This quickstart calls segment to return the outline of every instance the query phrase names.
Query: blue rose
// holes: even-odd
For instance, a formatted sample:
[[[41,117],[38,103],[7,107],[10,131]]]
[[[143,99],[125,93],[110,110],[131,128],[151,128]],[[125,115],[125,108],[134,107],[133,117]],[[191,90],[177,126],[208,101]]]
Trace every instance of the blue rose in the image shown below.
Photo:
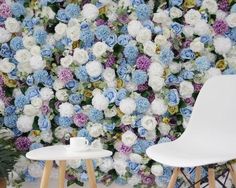
[[[183,25],[180,24],[176,22],[174,22],[171,24],[171,28],[174,34],[175,33],[177,35],[181,34],[183,30]]]
[[[76,94],[71,94],[69,97],[69,102],[74,105],[76,104],[80,104],[81,103],[83,99],[83,95],[81,94],[80,94],[74,93]]]
[[[150,18],[151,14],[151,10],[149,6],[150,5],[145,4],[141,4],[137,6],[136,7],[136,14],[138,19],[142,21],[147,20]]]
[[[117,69],[117,73],[120,79],[121,78],[123,80],[128,81],[130,79],[129,72],[129,65],[125,64],[127,65],[122,65],[124,64],[120,65]]]
[[[22,37],[17,36],[13,38],[12,38],[10,42],[10,46],[12,50],[16,51],[20,49],[23,49],[24,48],[23,44]]]
[[[71,118],[69,117],[64,117],[66,116],[62,117],[61,115],[58,119],[58,124],[63,127],[67,127],[71,126],[73,122]]]
[[[236,13],[236,4],[233,4],[230,10],[230,13]]]
[[[82,182],[86,182],[88,180],[88,176],[87,173],[83,172],[82,172],[80,176],[81,183]]]
[[[229,67],[231,68],[228,68],[223,71],[223,75],[232,75],[236,74],[236,69],[232,68],[234,67]]]
[[[41,49],[41,53],[42,57],[51,58],[52,56],[53,50],[52,46],[47,45],[45,46]]]
[[[180,55],[181,59],[186,60],[191,60],[195,58],[195,53],[189,48],[185,48],[181,50]]]
[[[10,105],[6,107],[4,111],[4,114],[5,116],[10,115],[14,113],[15,113],[16,109],[17,108],[13,105]]]
[[[155,144],[154,143],[153,141],[138,139],[137,141],[133,146],[133,151],[138,154],[143,154],[145,153],[147,148]]]
[[[4,125],[9,128],[13,128],[16,127],[17,123],[17,119],[18,119],[16,114],[12,114],[10,115],[4,116]]]
[[[83,30],[80,34],[80,40],[83,41],[83,47],[88,48],[90,48],[93,44],[95,39],[94,34],[92,31],[88,30],[84,31]]]
[[[117,35],[113,33],[111,34],[105,39],[105,43],[110,47],[112,47],[116,44],[118,39],[117,40]]]
[[[232,28],[231,28],[227,34],[228,37],[234,42],[236,42],[236,27]]]
[[[139,6],[140,5],[145,3],[144,0],[131,0],[131,4],[135,7]]]
[[[131,37],[132,36],[123,34],[119,36],[118,39],[118,44],[124,46],[126,46],[129,42],[131,38]]]
[[[26,79],[26,83],[28,86],[32,86],[34,82],[34,79],[32,75],[28,75]]]
[[[91,142],[93,139],[90,135],[87,129],[85,128],[83,128],[79,130],[77,136],[80,137],[84,137],[89,141]]]
[[[40,143],[32,143],[30,147],[30,150],[39,149],[37,148],[42,148],[44,146]]]
[[[116,105],[119,105],[120,101],[125,98],[126,98],[126,97],[128,93],[129,92],[125,89],[124,88],[120,89],[117,93],[117,98],[115,102]]]
[[[43,83],[46,81],[49,75],[47,71],[45,70],[37,70],[33,73],[33,77],[36,84]]]
[[[88,74],[85,66],[80,66],[80,67],[75,69],[75,74],[76,78],[80,80],[82,82],[87,82],[89,78],[89,75]]]
[[[109,132],[112,132],[116,126],[115,123],[110,123],[112,124],[108,124],[104,125],[105,130]]]
[[[154,32],[154,27],[155,27],[153,22],[151,20],[147,20],[143,22],[143,26],[153,32]]]
[[[19,3],[13,3],[11,6],[11,10],[13,15],[16,17],[24,16],[26,13],[25,7],[21,4]]]
[[[22,24],[24,28],[30,31],[32,31],[35,25],[37,25],[39,23],[39,19],[37,18],[27,17],[23,20]]]
[[[130,161],[129,160],[128,165],[129,171],[133,174],[137,174],[139,172],[140,168],[140,164]]]
[[[150,104],[147,98],[141,97],[139,97],[135,100],[136,104],[136,111],[139,113],[143,113],[147,111],[150,105]]]
[[[78,113],[82,111],[82,109],[80,105],[74,105],[74,109],[75,113]]]
[[[171,50],[170,48],[163,48],[165,49],[161,50],[160,55],[160,60],[161,64],[165,65],[169,65],[171,62],[172,64],[172,62],[174,58],[174,54]]]
[[[129,44],[126,46],[125,45],[124,51],[124,55],[127,59],[136,60],[136,59],[138,56],[138,54],[139,52],[137,47],[133,45]]]
[[[123,185],[127,184],[127,180],[123,177],[122,176],[118,176],[115,180],[115,183],[119,185]]]
[[[162,28],[159,26],[155,26],[154,29],[154,33],[158,35],[158,34],[162,34],[163,32]]]
[[[115,102],[115,101],[117,97],[117,93],[116,89],[112,88],[108,88],[104,90],[103,94],[109,101],[111,103]]]
[[[85,21],[81,23],[80,26],[80,30],[83,31],[89,30],[89,28],[90,28],[88,23]]]
[[[74,80],[69,80],[71,81],[67,82],[65,86],[67,87],[65,88],[72,90],[77,88],[78,84],[78,82],[77,81],[73,79]]]
[[[183,1],[184,0],[169,0],[171,6],[178,6],[182,5]]]
[[[36,42],[41,45],[43,45],[46,41],[47,36],[47,32],[45,30],[41,29],[36,29],[33,34],[33,38],[34,37]]]
[[[176,85],[180,83],[178,77],[173,74],[169,74],[171,75],[168,75],[165,81],[166,84],[169,85]]]
[[[38,125],[40,130],[42,131],[46,131],[51,129],[51,123],[48,117],[46,116],[40,115],[38,121]]]
[[[194,73],[192,71],[184,70],[182,71],[181,71],[180,75],[183,79],[188,80],[190,80],[194,78]]]
[[[192,111],[192,107],[190,106],[186,106],[188,107],[180,108],[180,112],[183,117],[187,119],[190,118]]]
[[[88,116],[90,121],[95,122],[100,122],[103,118],[103,112],[94,108],[91,108],[90,112],[89,110],[89,115]]]
[[[95,35],[98,40],[102,40],[105,41],[111,33],[111,31],[109,27],[105,25],[101,25],[97,27],[95,31]]]
[[[148,132],[145,128],[141,127],[139,127],[138,130],[139,136],[142,137],[146,137]]]
[[[175,106],[179,104],[180,100],[179,95],[177,89],[170,89],[168,93],[167,92],[167,97],[168,105],[171,106]]]
[[[68,15],[67,15],[65,10],[63,9],[59,9],[61,10],[58,10],[56,17],[59,21],[66,23],[68,23],[69,19]]]
[[[22,109],[25,105],[29,103],[29,101],[27,97],[22,94],[23,95],[19,95],[15,97],[14,103],[15,105],[18,109]]]
[[[132,77],[132,81],[136,84],[138,85],[143,84],[147,81],[148,77],[145,71],[139,70],[137,70],[133,72]]]
[[[212,43],[212,37],[208,35],[203,35],[200,37],[200,41],[205,44],[209,44]]]
[[[8,44],[7,43],[3,43],[1,46],[0,52],[0,56],[1,56],[5,58],[11,58],[13,55],[13,53],[10,48]]]
[[[69,19],[72,18],[78,17],[80,13],[80,7],[78,5],[74,4],[68,4],[65,9],[65,13]]]
[[[200,56],[202,57],[198,57],[195,61],[196,67],[197,70],[201,72],[206,71],[211,67],[211,63],[210,62],[206,56]]]
[[[25,96],[29,97],[27,98],[30,99],[36,97],[38,97],[40,95],[39,90],[39,88],[35,86],[32,86],[28,88],[25,93]]]

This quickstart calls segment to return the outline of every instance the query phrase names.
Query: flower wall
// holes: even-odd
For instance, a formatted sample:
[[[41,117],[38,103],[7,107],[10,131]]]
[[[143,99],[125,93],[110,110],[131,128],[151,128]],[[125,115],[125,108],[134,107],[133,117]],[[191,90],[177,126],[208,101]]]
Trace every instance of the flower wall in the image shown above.
[[[17,163],[11,181],[17,184],[23,181],[36,181],[41,175],[45,163],[41,161],[30,161],[24,157],[27,151],[53,144],[65,144],[70,137],[79,136],[86,137],[91,144],[110,150],[115,154],[111,157],[94,161],[98,181],[108,185],[113,181],[120,184],[127,184],[138,187],[145,185],[151,186],[166,187],[171,174],[171,168],[154,162],[146,156],[145,151],[151,145],[170,141],[179,137],[186,127],[197,95],[205,81],[215,75],[236,73],[236,5],[234,0],[174,0],[164,1],[122,0],[87,0],[81,1],[69,0],[65,1],[61,0],[0,0],[0,114],[1,132],[11,137],[15,148],[23,154]],[[68,184],[87,182],[87,177],[84,161],[68,161],[67,176]]]

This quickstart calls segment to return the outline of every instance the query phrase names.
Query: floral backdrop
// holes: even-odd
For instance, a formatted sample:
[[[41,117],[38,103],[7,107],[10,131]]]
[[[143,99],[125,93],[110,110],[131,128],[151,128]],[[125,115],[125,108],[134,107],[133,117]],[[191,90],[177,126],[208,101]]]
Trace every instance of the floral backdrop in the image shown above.
[[[53,144],[65,144],[70,137],[79,136],[86,137],[91,144],[111,150],[114,154],[110,157],[94,161],[96,172],[97,181],[108,185],[114,181],[119,184],[128,184],[135,187],[151,186],[166,187],[170,177],[172,169],[150,160],[144,152],[151,145],[173,140],[180,136],[186,127],[197,95],[205,81],[216,74],[236,74],[236,2],[232,0],[171,0],[167,1],[121,0],[15,0],[0,0],[0,117],[1,131],[12,137],[14,146],[22,154],[9,181],[18,186],[23,181],[34,181],[41,176],[44,165],[44,161],[31,161],[25,158],[25,153],[30,150]],[[69,184],[76,183],[80,185],[87,181],[88,177],[86,173],[84,161],[68,161],[66,177]]]

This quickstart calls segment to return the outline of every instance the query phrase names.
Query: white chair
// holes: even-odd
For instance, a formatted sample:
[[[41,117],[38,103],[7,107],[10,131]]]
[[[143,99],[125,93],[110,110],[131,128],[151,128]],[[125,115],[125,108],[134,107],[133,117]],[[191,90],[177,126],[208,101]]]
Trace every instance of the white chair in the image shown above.
[[[175,167],[170,181],[168,187],[169,188],[174,188],[181,167],[196,167],[196,177],[194,178],[200,179],[200,166],[215,164],[223,162],[227,162],[236,158],[236,82],[236,75],[225,75],[223,76],[217,76],[207,80],[200,92],[195,103],[190,120],[185,131],[179,138],[172,142],[159,144],[149,147],[146,151],[147,155],[152,159],[160,163],[170,166]],[[214,168],[210,167],[208,169],[208,180],[210,188],[215,188],[215,177]],[[234,185],[236,186],[236,173],[230,164],[228,166]],[[200,188],[200,183],[196,183],[195,187]]]

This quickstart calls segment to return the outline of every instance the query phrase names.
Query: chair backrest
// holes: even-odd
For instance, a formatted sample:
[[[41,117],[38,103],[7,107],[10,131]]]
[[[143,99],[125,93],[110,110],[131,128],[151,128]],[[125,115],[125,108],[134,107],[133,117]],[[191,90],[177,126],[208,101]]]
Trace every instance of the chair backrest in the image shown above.
[[[199,94],[195,103],[189,122],[185,131],[180,138],[189,138],[190,137],[195,140],[204,139],[209,136],[214,142],[219,143],[219,140],[236,140],[236,75],[223,75],[221,76],[216,76],[206,81]]]

